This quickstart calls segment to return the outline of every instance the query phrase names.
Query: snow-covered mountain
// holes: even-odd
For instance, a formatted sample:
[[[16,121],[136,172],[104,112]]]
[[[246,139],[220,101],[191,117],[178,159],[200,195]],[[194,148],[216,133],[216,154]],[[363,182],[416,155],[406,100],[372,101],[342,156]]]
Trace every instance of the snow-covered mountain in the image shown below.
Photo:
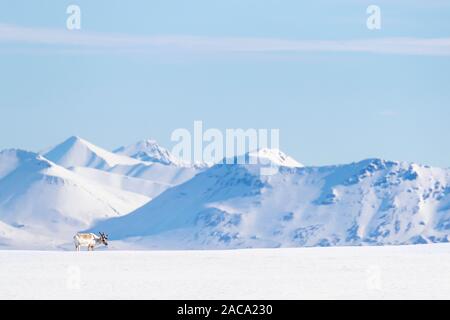
[[[6,150],[0,151],[0,179],[1,179],[16,169],[21,163],[25,161],[36,157],[36,153],[28,152],[23,150],[15,149],[10,149]]]
[[[58,245],[58,241],[54,241],[51,237],[47,237],[28,232],[20,228],[11,226],[1,221],[0,222],[0,249],[29,249],[27,250],[36,249],[55,249]]]
[[[26,151],[13,149],[0,151],[0,247],[29,248],[56,248],[59,244],[69,242],[75,232],[89,228],[96,221],[126,214],[140,207],[166,190],[191,178],[199,172],[199,168],[144,161],[113,153],[99,147],[79,137],[72,137],[41,155]]]
[[[204,169],[202,167],[186,165],[182,164],[165,149],[154,144],[153,148],[159,152],[160,160],[156,161],[156,152],[152,162],[148,156],[146,160],[129,157],[126,153],[133,154],[132,150],[137,151],[141,143],[125,148],[121,149],[123,154],[110,152],[95,145],[79,137],[72,137],[58,145],[43,155],[47,159],[59,165],[88,177],[96,176],[101,178],[102,181],[117,179],[118,175],[150,181],[153,186],[153,191],[160,190],[160,192],[151,192],[149,195],[153,197],[170,187],[180,184],[187,181]],[[115,175],[105,179],[105,171]],[[93,170],[85,170],[85,168],[100,170],[103,172],[96,172]],[[147,194],[148,188],[139,193]],[[167,156],[165,163],[163,163],[163,156]],[[175,161],[169,163],[169,159]]]
[[[372,159],[346,165],[319,167],[305,167],[279,150],[263,149],[244,155],[245,161],[258,164],[218,164],[212,167],[188,165],[182,163],[154,141],[142,142],[110,152],[80,138],[72,137],[43,155],[15,149],[0,151],[0,248],[56,248],[71,241],[72,234],[81,230],[103,231],[129,248],[135,245],[140,248],[232,248],[410,244],[433,242],[448,242],[450,238],[450,169],[433,168],[421,165]],[[272,170],[270,176],[262,172],[268,167]]]
[[[154,140],[149,139],[149,140],[140,141],[134,144],[125,147],[121,147],[115,150],[114,153],[131,157],[142,161],[160,163],[166,165],[174,165],[179,166],[184,165],[182,161],[173,155],[166,149],[162,147]]]
[[[60,166],[53,163],[39,155],[18,150],[10,150],[2,153],[2,158],[8,158],[7,165],[1,168],[9,167],[8,173],[0,178],[0,221],[14,228],[37,235],[51,235],[60,239],[71,239],[70,233],[89,227],[97,220],[114,217],[129,213],[149,201],[149,197],[93,182],[82,177]]]
[[[163,248],[226,248],[367,245],[410,244],[449,241],[450,227],[450,170],[434,168],[412,164],[371,159],[356,163],[338,166],[296,168],[280,167],[277,174],[270,176],[261,176],[257,165],[218,165],[198,175],[186,183],[167,191],[150,203],[128,215],[101,222],[95,227],[107,231],[117,239],[131,239],[148,247]]]
[[[132,177],[111,172],[85,167],[74,167],[69,170],[91,181],[96,184],[100,184],[108,187],[112,187],[123,190],[143,195],[152,199],[156,197],[164,191],[174,186],[163,182],[159,182],[146,179]]]
[[[250,164],[250,163],[266,165],[271,164],[276,166],[293,167],[304,167],[304,165],[277,149],[261,148],[261,149],[247,153],[245,156],[245,163]]]
[[[95,145],[79,137],[73,136],[62,143],[56,146],[46,153],[44,155],[45,158],[57,164],[67,168],[72,167],[87,167],[107,170],[119,165],[128,166],[139,165],[141,162],[135,159],[110,152]]]
[[[187,181],[194,177],[194,176],[205,169],[195,166],[188,167],[182,166],[181,167],[173,165],[165,165],[158,163],[139,163],[141,164],[130,166],[122,166],[120,165],[110,169],[109,172],[130,177],[142,179],[166,185],[170,187],[178,185]]]

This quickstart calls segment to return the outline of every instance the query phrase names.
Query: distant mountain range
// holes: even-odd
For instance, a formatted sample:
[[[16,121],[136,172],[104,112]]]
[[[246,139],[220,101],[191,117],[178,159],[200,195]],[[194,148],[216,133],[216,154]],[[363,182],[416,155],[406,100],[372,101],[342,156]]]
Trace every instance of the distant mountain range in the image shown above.
[[[450,169],[433,168],[416,164],[371,159],[345,165],[318,167],[306,167],[278,150],[262,149],[243,155],[248,159],[256,156],[263,164],[271,163],[276,169],[273,175],[261,175],[262,164],[217,164],[213,166],[186,164],[151,139],[109,152],[78,137],[72,137],[43,154],[17,150],[0,151],[0,249],[46,249],[71,248],[72,234],[83,230],[107,232],[118,248],[161,249],[231,249],[235,248],[415,244],[450,241]]]

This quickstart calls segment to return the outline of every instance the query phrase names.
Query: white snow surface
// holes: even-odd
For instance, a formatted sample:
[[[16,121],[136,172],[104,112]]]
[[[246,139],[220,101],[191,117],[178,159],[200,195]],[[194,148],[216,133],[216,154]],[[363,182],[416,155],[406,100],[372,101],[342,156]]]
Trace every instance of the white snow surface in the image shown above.
[[[10,149],[6,150],[0,151],[0,179],[1,179],[9,174],[13,171],[19,166],[21,162],[26,160],[32,158],[36,157],[36,154],[22,150],[16,149]]]
[[[300,163],[291,157],[287,155],[281,151],[277,149],[261,148],[261,149],[254,151],[248,153],[247,155],[250,162],[248,163],[262,164],[266,163],[270,163],[274,165],[288,167],[304,167],[304,165]]]
[[[108,187],[112,187],[123,190],[147,196],[151,199],[157,197],[162,192],[175,185],[168,184],[161,182],[145,179],[132,177],[115,173],[91,168],[81,167],[75,167],[70,169],[75,173],[98,184],[101,184]]]
[[[225,251],[109,251],[82,252],[0,251],[0,299],[180,299],[184,300],[211,299],[372,299],[448,299],[450,295],[450,248],[448,244],[412,246],[276,249],[260,249]]]
[[[193,178],[195,175],[204,170],[204,168],[193,166],[189,167],[185,166],[167,165],[156,162],[154,163],[148,162],[144,162],[137,165],[118,165],[108,170],[108,172],[127,176],[135,178],[138,178],[173,186],[183,183]]]

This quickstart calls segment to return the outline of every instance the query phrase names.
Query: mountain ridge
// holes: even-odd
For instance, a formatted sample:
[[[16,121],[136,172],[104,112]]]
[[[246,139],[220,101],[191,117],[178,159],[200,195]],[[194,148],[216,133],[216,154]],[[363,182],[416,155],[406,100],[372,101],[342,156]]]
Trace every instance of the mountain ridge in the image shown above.
[[[148,140],[143,140],[131,145],[125,146],[120,147],[113,151],[116,154],[125,155],[142,161],[149,162],[156,162],[167,165],[177,165],[175,166],[187,165],[173,155],[166,149],[162,147],[158,144],[156,140],[150,139],[146,139]]]
[[[138,160],[131,158],[115,154],[106,150],[96,146],[85,140],[77,136],[72,136],[60,144],[54,147],[43,155],[43,156],[51,161],[64,167],[75,167],[79,166],[84,167],[91,167],[103,169],[104,168],[111,168],[117,165],[136,165],[140,163]]]
[[[165,241],[175,248],[222,248],[313,246],[408,244],[432,242],[448,242],[450,229],[450,174],[448,170],[401,162],[386,161],[379,159],[369,159],[356,163],[336,166],[292,168],[280,167],[277,174],[269,177],[259,176],[256,169],[247,165],[218,165],[183,184],[167,191],[145,206],[126,216],[103,222],[96,226],[115,234],[117,239],[155,237],[155,247],[165,248]],[[177,234],[184,234],[176,240]],[[126,228],[118,227],[125,224]]]
[[[231,164],[221,163],[208,167],[184,166],[171,159],[170,153],[153,140],[147,140],[119,149],[119,154],[107,151],[81,138],[73,136],[43,155],[18,149],[0,150],[0,220],[4,243],[13,244],[14,240],[6,237],[18,237],[18,246],[26,247],[33,236],[43,242],[52,233],[57,233],[55,248],[69,241],[71,233],[82,230],[109,232],[112,239],[145,248],[154,249],[222,249],[277,247],[414,244],[450,241],[450,169],[426,166],[413,163],[372,158],[346,164],[323,166],[304,166],[278,149],[263,149],[250,152],[235,160],[257,160],[255,164]],[[155,151],[153,162],[134,158],[127,154],[141,158],[140,152]],[[272,169],[271,175],[265,175],[263,169]]]

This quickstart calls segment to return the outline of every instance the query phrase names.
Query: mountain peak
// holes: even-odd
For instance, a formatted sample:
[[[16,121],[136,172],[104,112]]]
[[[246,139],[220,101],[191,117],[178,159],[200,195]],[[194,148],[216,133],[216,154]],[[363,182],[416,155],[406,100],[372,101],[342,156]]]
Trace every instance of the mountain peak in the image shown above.
[[[132,158],[147,162],[153,162],[160,163],[166,165],[173,165],[180,166],[182,163],[182,161],[174,156],[166,149],[158,144],[156,140],[152,139],[148,139],[146,140],[139,141],[136,143],[128,146],[124,146],[119,148],[114,151],[116,154],[128,156]]]
[[[44,157],[55,163],[65,167],[77,167],[81,166],[99,168],[110,168],[119,165],[135,165],[141,163],[135,159],[134,159],[112,153],[93,144],[77,136],[72,136],[43,155]]]
[[[250,152],[246,154],[246,159],[256,159],[256,163],[263,163],[269,162],[275,165],[287,167],[305,167],[300,163],[280,150],[279,149],[261,148]]]
[[[58,145],[58,147],[64,147],[68,148],[73,147],[73,146],[78,144],[85,145],[88,147],[92,146],[94,145],[90,143],[86,140],[78,136],[75,136],[75,135],[68,138]]]
[[[66,140],[69,141],[86,141],[79,136],[75,135],[70,137]]]
[[[156,140],[152,139],[148,139],[143,141],[146,145],[157,145],[158,143]]]
[[[9,149],[0,151],[0,179],[7,175],[13,171],[22,163],[28,160],[33,159],[37,157],[36,153],[26,151],[19,149]]]

